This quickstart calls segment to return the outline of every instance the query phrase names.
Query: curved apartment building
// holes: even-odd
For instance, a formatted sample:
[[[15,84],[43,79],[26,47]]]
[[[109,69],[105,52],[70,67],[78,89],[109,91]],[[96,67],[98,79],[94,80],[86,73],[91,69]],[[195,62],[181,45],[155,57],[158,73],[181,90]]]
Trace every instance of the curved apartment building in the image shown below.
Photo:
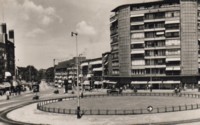
[[[110,17],[110,30],[112,62],[112,75],[104,77],[106,78],[114,80],[121,84],[133,83],[134,84],[152,84],[156,88],[162,88],[165,83],[168,86],[172,86],[178,84],[182,86],[185,84],[198,84],[200,69],[199,65],[200,61],[200,41],[197,39],[200,39],[200,0],[157,0],[157,1],[127,4],[117,7],[111,12],[115,13]]]

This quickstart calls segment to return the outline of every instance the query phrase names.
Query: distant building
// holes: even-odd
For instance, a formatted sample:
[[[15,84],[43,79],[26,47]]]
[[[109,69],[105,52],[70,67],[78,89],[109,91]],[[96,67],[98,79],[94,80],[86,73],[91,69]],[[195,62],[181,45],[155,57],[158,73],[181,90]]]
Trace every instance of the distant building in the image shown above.
[[[76,63],[77,65],[77,59],[79,62],[79,64],[87,58],[85,57],[75,57],[72,59],[61,62],[57,63],[59,64],[55,66],[55,77],[54,77],[56,84],[57,82],[61,82],[63,83],[65,79],[76,79],[77,77],[77,68]]]
[[[4,78],[5,72],[10,72],[13,77],[15,74],[15,50],[14,35],[14,31],[12,30],[9,31],[9,38],[7,32],[7,28],[6,23],[2,23],[0,26],[0,80],[1,82]]]
[[[199,12],[200,4],[199,0],[156,0],[151,2],[146,2],[127,4],[119,6],[112,10],[113,14],[110,19],[111,54],[112,56],[112,74],[106,77],[106,79],[113,79],[122,85],[132,83],[133,85],[137,85],[144,88],[147,84],[151,84],[155,88],[172,88],[178,85],[182,86],[185,84],[197,84],[199,79],[200,67],[200,10]]]

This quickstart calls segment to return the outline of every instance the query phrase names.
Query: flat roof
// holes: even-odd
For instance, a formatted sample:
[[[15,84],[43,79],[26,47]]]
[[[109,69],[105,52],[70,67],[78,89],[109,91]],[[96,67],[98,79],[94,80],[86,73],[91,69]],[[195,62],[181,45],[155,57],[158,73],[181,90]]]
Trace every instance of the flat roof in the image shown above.
[[[121,5],[112,10],[111,12],[115,12],[118,11],[119,8],[127,6],[136,6],[149,5],[153,4],[166,3],[175,3],[181,1],[179,0],[141,0],[139,1],[140,0],[136,1],[133,3],[132,3]]]

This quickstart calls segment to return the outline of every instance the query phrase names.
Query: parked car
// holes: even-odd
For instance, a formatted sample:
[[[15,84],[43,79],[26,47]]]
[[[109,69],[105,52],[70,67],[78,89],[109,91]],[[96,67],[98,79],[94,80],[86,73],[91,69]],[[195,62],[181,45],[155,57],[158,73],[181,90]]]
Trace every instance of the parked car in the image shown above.
[[[107,90],[107,94],[115,94],[113,93],[117,94],[121,94],[122,93],[122,89],[114,88],[113,89],[109,89]]]

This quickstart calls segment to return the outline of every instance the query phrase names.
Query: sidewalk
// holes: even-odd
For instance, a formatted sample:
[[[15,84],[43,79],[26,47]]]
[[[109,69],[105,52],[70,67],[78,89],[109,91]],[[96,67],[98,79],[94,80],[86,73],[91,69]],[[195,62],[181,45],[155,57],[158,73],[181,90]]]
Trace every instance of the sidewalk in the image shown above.
[[[170,122],[175,121],[188,120],[200,118],[200,108],[199,110],[195,110],[176,112],[169,113],[149,114],[139,115],[119,116],[100,116],[94,115],[88,116],[84,115],[81,119],[77,119],[75,115],[56,114],[43,112],[36,109],[36,104],[33,104],[29,105],[11,112],[7,115],[8,117],[9,118],[18,121],[29,123],[41,124],[60,125],[68,124],[69,125],[122,125],[139,124],[163,122]],[[194,123],[196,124],[200,124],[200,122],[198,123]]]

